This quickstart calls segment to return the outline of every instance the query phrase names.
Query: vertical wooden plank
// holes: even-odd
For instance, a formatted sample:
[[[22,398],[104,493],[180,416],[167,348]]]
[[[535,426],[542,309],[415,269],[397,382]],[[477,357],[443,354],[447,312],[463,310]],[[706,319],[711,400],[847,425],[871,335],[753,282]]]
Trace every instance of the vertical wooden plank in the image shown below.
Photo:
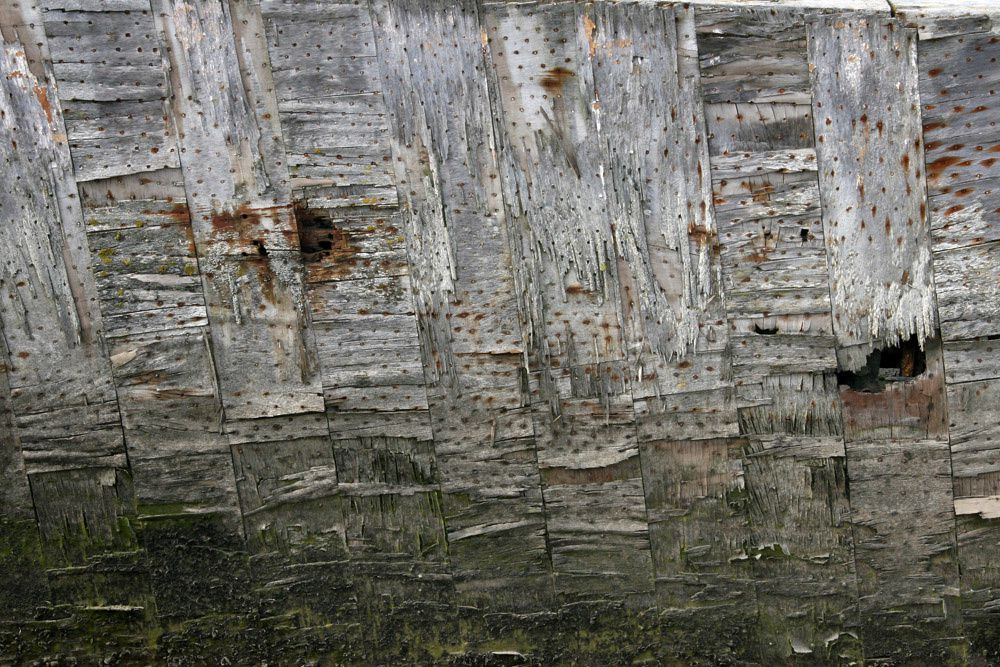
[[[653,589],[653,576],[643,498],[629,379],[622,362],[626,359],[619,302],[621,292],[610,213],[604,194],[604,153],[598,130],[599,106],[588,56],[593,17],[581,5],[561,3],[483,4],[481,8],[491,66],[489,74],[503,187],[529,368],[533,418],[557,592],[571,598],[636,594],[640,600]],[[574,506],[587,507],[586,515],[579,515]]]
[[[482,41],[475,3],[463,4],[376,2],[373,11],[384,91],[392,129],[392,143],[411,263],[438,469],[441,479],[450,558],[461,600],[471,604],[514,609],[545,608],[553,591],[531,417],[523,385],[524,352],[493,136]]]
[[[607,170],[602,172],[621,280],[630,286],[621,296],[630,352],[637,360],[653,354],[664,358],[685,357],[697,344],[699,322],[712,301],[719,298],[718,263],[713,261],[716,241],[701,102],[698,93],[698,74],[686,49],[691,38],[691,12],[679,7],[657,7],[628,2],[598,5],[586,24],[589,53],[593,66],[596,101],[595,115],[606,156]]]
[[[720,279],[719,244],[710,192],[711,180],[695,38],[694,11],[684,6],[656,7],[635,3],[601,5],[591,24],[587,24],[589,53],[594,71],[599,135],[604,148],[607,172],[603,177],[615,241],[620,285],[620,298],[641,438],[674,439],[685,436],[686,424],[698,423],[699,438],[721,437],[737,433]]]
[[[288,0],[262,3],[262,30],[274,69],[275,118],[280,119],[305,264],[305,293],[322,368],[321,379],[329,431],[333,439],[330,456],[316,459],[316,466],[340,471],[334,497],[326,490],[322,503],[338,511],[302,528],[307,534],[340,534],[346,562],[332,569],[322,565],[322,558],[290,548],[291,562],[302,559],[315,565],[317,582],[335,581],[358,600],[359,608],[371,618],[390,617],[393,609],[407,601],[429,611],[452,593],[436,466],[402,218],[396,207],[396,188],[390,173],[387,125],[368,5]],[[308,599],[309,607],[348,621],[350,615],[326,601]],[[279,588],[284,576],[308,580],[288,565],[267,586]],[[263,447],[257,455],[270,467],[281,467],[282,461]],[[369,641],[380,641],[380,623],[362,628]],[[293,522],[292,514],[284,507],[274,528]],[[255,526],[268,522],[273,514],[266,512],[255,517]],[[308,452],[302,452],[296,465],[308,467]]]
[[[5,290],[0,291],[0,308],[9,357],[11,400],[29,473],[91,465],[125,466],[125,453],[107,354],[99,334],[102,326],[93,277],[86,269],[88,263],[83,221],[75,193],[55,90],[32,75],[18,46],[4,44],[2,57],[3,119],[5,134],[2,161],[11,187],[4,189],[1,206],[9,222],[3,226],[5,259],[3,266]]]
[[[847,452],[856,548],[861,617],[861,634],[866,660],[897,661],[932,661],[941,664],[963,664],[966,648],[963,636],[949,457],[948,443],[925,441],[906,442],[847,442]]]
[[[955,540],[942,360],[934,299],[927,204],[923,173],[923,140],[920,132],[915,33],[896,20],[879,14],[818,16],[808,27],[820,182],[840,376],[856,544],[862,630],[866,659],[961,661],[965,649],[958,600],[959,575]],[[910,536],[919,536],[920,547],[905,547]],[[887,462],[893,473],[891,480],[881,476]]]
[[[280,135],[263,37],[252,30],[253,11],[242,4],[164,2],[153,5],[171,67],[174,121],[177,125],[185,185],[211,325],[213,351],[227,422],[323,411],[317,362],[306,308],[298,241]]]
[[[749,524],[745,545],[756,598],[763,661],[778,663],[801,659],[829,665],[862,657],[857,634],[857,601],[847,488],[826,253],[820,207],[806,41],[806,9],[793,7],[698,6],[695,10],[715,209],[719,227],[724,293],[740,432],[747,439],[742,458]]]
[[[905,20],[918,25],[918,62],[933,259],[945,360],[954,498],[958,537],[958,557],[962,574],[962,616],[972,658],[988,662],[998,658],[998,638],[992,604],[1000,580],[991,559],[1000,530],[997,511],[996,410],[1000,370],[994,362],[1000,300],[995,278],[1000,267],[1000,136],[996,121],[1000,111],[992,93],[997,85],[996,60],[1000,55],[996,13],[986,14],[993,8],[958,7],[928,2],[926,7],[904,7]]]
[[[730,438],[693,441],[655,441],[642,443],[642,465],[651,541],[657,576],[657,597],[660,608],[684,610],[676,619],[684,626],[690,623],[692,636],[698,637],[698,628],[725,628],[730,641],[714,639],[694,644],[695,654],[708,650],[714,654],[706,660],[758,662],[761,658],[756,598],[747,546],[749,539],[747,496],[741,457],[746,441]]]
[[[5,626],[0,632],[0,645],[11,645],[17,632],[16,623],[30,617],[36,608],[44,603],[50,594],[42,557],[40,535],[34,513],[33,501],[18,436],[14,426],[14,417],[10,409],[10,393],[6,368],[0,374],[0,496],[0,579],[7,583],[0,592],[0,621]]]
[[[158,605],[156,611],[163,622],[237,609],[246,600],[233,590],[246,583],[246,557],[232,462],[213,362],[202,279],[178,156],[173,120],[164,107],[169,94],[168,71],[152,9],[146,2],[114,7],[52,3],[47,6],[46,28],[60,88],[70,95],[63,105],[91,255],[91,266],[108,339],[137,505],[135,523]],[[230,586],[218,574],[228,570]]]
[[[915,335],[920,345],[935,334],[936,322],[923,171],[923,142],[920,130],[915,35],[882,15],[823,15],[810,24],[809,56],[812,66],[813,106],[825,237],[830,266],[833,317],[842,369],[854,370],[863,366],[868,353],[877,348],[898,344]],[[890,79],[879,74],[894,72]]]
[[[711,180],[693,8],[679,5],[657,9],[630,4],[626,16],[636,23],[616,38],[598,20],[597,33],[607,36],[594,39],[595,72],[606,115],[601,119],[611,127],[606,140],[614,169],[633,172],[632,162],[646,168],[641,182],[634,174],[626,182],[638,191],[640,210],[630,212],[642,220],[650,203],[669,204],[661,222],[646,218],[651,241],[648,250],[658,281],[664,282],[667,294],[693,310],[686,316],[694,329],[689,349],[678,349],[674,357],[637,352],[630,346],[637,429],[642,455],[647,504],[660,480],[648,477],[647,452],[661,441],[700,440],[710,447],[709,439],[739,434],[721,281],[720,248],[713,203],[708,199]],[[695,609],[696,586],[687,600],[663,584],[665,576],[669,582],[671,570],[661,571],[659,564],[679,547],[674,526],[651,524],[651,539],[657,568],[659,601],[669,607],[682,607],[694,623],[729,623],[733,607],[717,600],[703,609]],[[686,239],[692,261],[687,274],[671,264],[671,253],[664,254],[662,227]],[[635,118],[650,118],[648,126],[641,120],[651,142],[664,142],[658,155],[638,143],[628,154],[615,145],[632,139],[631,123]],[[622,298],[624,313],[635,312],[634,286],[626,285]],[[662,70],[673,70],[672,88],[661,89]],[[637,67],[625,55],[634,43],[643,47],[630,59],[641,58]],[[612,202],[618,198],[613,191],[627,184],[608,182]],[[619,261],[625,277],[630,263]],[[753,592],[750,587],[741,593],[751,600]],[[651,31],[645,23],[652,20],[657,25]],[[752,627],[742,623],[741,633]],[[682,260],[686,250],[678,245]],[[686,234],[680,224],[687,220]],[[698,567],[689,561],[684,567]]]
[[[87,250],[83,221],[75,190],[57,95],[50,78],[39,80],[29,70],[23,51],[16,45],[4,44],[0,56],[0,114],[4,123],[3,169],[12,186],[4,190],[0,206],[6,212],[4,277],[0,304],[15,426],[21,445],[42,542],[41,562],[46,562],[52,603],[67,605],[70,627],[81,628],[92,608],[101,610],[112,623],[121,623],[122,642],[141,632],[152,609],[141,570],[132,577],[137,586],[119,587],[122,572],[134,572],[139,558],[133,529],[134,499],[110,365],[104,343],[93,275],[87,271]],[[130,609],[113,607],[120,602]]]
[[[587,35],[598,103],[599,134],[605,153],[602,173],[616,247],[621,302],[632,382],[644,490],[659,607],[671,610],[671,620],[686,630],[681,649],[697,656],[706,651],[731,659],[753,659],[760,655],[756,637],[756,598],[743,548],[746,515],[741,501],[740,442],[720,438],[738,433],[720,281],[719,244],[715,224],[692,10],[685,7],[622,3],[597,6]],[[730,627],[732,641],[706,641],[697,628]],[[726,525],[726,537],[712,535],[712,525]]]
[[[841,664],[862,659],[862,646],[859,639],[858,592],[855,580],[855,555],[848,475],[842,438],[779,435],[754,439],[744,452],[744,480],[746,488],[750,539],[747,551],[753,566],[765,663],[779,664],[801,659],[813,664]]]
[[[832,332],[826,255],[820,211],[806,49],[805,10],[793,8],[696,7],[696,20],[716,215],[719,221],[723,278],[741,430],[744,434],[795,432],[814,435],[839,435],[840,419],[833,373],[836,369]]]

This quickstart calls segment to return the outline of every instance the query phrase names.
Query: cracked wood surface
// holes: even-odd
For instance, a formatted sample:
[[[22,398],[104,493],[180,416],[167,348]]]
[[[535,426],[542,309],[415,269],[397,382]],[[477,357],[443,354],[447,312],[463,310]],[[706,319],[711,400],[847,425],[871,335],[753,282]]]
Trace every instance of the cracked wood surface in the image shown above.
[[[696,0],[692,2],[441,0],[0,0],[0,318],[3,361],[0,394],[0,661],[4,664],[382,664],[987,665],[1000,663],[1000,445],[1000,130],[997,98],[1000,8],[993,0]]]

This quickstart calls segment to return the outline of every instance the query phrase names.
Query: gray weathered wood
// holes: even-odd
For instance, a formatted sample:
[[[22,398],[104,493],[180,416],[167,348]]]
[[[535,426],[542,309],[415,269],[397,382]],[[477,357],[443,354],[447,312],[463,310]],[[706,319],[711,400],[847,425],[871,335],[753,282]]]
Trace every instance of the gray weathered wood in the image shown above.
[[[915,34],[884,14],[820,15],[809,24],[809,60],[812,72],[813,104],[824,231],[830,267],[834,328],[843,368],[851,371],[863,365],[866,353],[877,347],[894,344],[915,335],[920,343],[933,336],[936,326],[925,189],[922,176],[923,142],[919,124]]]
[[[503,201],[498,175],[477,10],[473,2],[450,8],[443,4],[375,2],[372,6],[391,134],[421,335],[423,362],[452,563],[461,599],[476,604],[508,605],[518,609],[549,605],[553,588],[532,422],[524,407],[528,399],[522,387],[524,354]],[[474,88],[459,83],[471,72],[478,72]],[[520,588],[534,591],[531,595],[509,595]],[[433,52],[421,47],[430,41]]]
[[[323,411],[318,363],[309,325],[295,223],[277,120],[277,104],[271,95],[270,74],[262,34],[252,32],[251,21],[259,21],[259,12],[240,3],[230,6],[211,3],[156,3],[159,30],[169,58],[174,83],[173,114],[178,132],[184,178],[213,338],[213,353],[227,419],[247,419]]]

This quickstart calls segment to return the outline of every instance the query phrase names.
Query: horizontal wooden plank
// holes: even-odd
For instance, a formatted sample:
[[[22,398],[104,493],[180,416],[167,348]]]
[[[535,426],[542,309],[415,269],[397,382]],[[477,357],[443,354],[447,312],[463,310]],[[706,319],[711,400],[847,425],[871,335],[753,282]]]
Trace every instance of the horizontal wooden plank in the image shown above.
[[[945,340],[959,340],[1000,334],[1000,285],[995,278],[1000,267],[1000,241],[987,244],[936,252],[933,260],[939,307],[941,332]]]

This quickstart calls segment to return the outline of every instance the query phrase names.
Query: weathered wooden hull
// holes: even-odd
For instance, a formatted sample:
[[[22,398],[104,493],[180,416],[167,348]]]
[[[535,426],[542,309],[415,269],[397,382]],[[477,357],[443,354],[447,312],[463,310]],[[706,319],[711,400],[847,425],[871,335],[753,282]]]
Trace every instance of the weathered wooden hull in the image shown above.
[[[1000,6],[994,2],[843,0],[551,1],[431,0],[0,0],[0,317],[4,371],[0,385],[0,664],[339,664],[1000,665]]]

